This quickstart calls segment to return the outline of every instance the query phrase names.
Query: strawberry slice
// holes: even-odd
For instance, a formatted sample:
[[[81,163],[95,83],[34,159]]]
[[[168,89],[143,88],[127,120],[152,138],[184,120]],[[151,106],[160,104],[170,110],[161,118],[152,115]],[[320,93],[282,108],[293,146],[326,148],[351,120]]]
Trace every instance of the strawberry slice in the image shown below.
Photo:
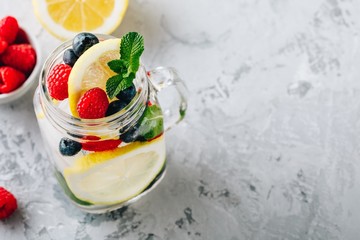
[[[94,136],[86,136],[82,139],[87,140],[92,140],[89,142],[82,143],[82,148],[83,150],[99,152],[101,151],[105,151],[112,150],[116,148],[120,145],[122,141],[119,139],[104,140],[100,140],[100,137]]]

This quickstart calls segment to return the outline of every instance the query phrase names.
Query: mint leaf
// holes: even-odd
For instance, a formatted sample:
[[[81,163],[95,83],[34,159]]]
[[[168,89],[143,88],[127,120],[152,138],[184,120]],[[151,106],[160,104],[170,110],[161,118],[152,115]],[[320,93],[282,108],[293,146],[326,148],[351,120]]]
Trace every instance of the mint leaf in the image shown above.
[[[93,204],[82,200],[77,198],[72,192],[68,186],[66,182],[66,181],[63,176],[59,171],[55,170],[54,174],[65,193],[65,194],[69,196],[69,198],[78,204],[86,206],[94,205]]]
[[[122,74],[122,73],[127,71],[127,65],[128,65],[126,61],[124,60],[118,59],[114,59],[116,60],[113,60],[107,63],[107,64],[110,68],[110,69],[116,73],[121,74]]]
[[[127,78],[123,78],[123,79],[117,87],[114,93],[113,92],[113,96],[116,96],[117,95],[122,91],[130,87],[132,84],[134,78],[134,74],[132,73],[130,73],[130,74]]]
[[[106,91],[109,98],[112,99],[123,90],[131,86],[134,79],[139,68],[140,64],[140,57],[144,50],[144,42],[143,37],[139,34],[135,32],[129,32],[123,36],[120,45],[120,59],[116,59],[108,62],[107,64],[111,70],[118,74],[110,78],[109,78],[106,84]]]
[[[140,121],[140,126],[137,132],[147,140],[153,139],[154,138],[159,135],[163,132],[163,117],[162,112],[160,107],[156,105],[151,105],[153,106],[148,106],[145,110],[143,115]]]
[[[119,85],[120,85],[123,79],[122,75],[115,75],[107,80],[106,85],[106,90],[107,94],[111,100],[113,98],[118,94],[115,94]]]
[[[140,57],[144,50],[144,42],[143,38],[139,33],[135,32],[130,32],[125,35],[122,38],[120,46],[120,59],[124,60],[129,63],[128,68],[128,72],[136,73],[140,65]]]
[[[130,75],[124,79],[122,75],[116,75],[108,79],[107,83],[106,84],[106,91],[110,99],[114,98],[117,95],[123,90],[124,90],[132,85],[132,82],[135,76],[135,74],[134,73],[130,73]]]

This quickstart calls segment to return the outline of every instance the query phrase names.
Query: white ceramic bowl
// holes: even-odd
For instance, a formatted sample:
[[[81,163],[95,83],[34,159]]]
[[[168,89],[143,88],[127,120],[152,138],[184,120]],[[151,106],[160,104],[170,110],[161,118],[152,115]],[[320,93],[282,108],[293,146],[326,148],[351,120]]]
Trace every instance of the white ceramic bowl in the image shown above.
[[[28,30],[24,29],[25,33],[26,32],[31,45],[35,49],[36,53],[36,63],[32,72],[27,79],[19,88],[12,92],[4,94],[0,94],[0,104],[3,104],[8,103],[17,99],[24,95],[29,89],[33,86],[34,82],[38,83],[38,75],[41,68],[42,61],[41,56],[41,51],[37,40]]]

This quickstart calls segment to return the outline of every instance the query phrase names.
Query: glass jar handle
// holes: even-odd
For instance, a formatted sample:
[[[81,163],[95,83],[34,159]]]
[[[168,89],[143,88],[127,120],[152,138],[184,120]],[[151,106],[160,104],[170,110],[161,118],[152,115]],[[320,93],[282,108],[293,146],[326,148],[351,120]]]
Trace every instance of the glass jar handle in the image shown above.
[[[184,118],[187,108],[187,95],[188,91],[184,83],[175,69],[170,67],[158,67],[154,69],[147,72],[148,77],[152,84],[156,92],[159,101],[161,106],[164,117],[164,127],[165,131],[169,130],[173,126],[178,123]],[[162,90],[166,89],[166,91]]]

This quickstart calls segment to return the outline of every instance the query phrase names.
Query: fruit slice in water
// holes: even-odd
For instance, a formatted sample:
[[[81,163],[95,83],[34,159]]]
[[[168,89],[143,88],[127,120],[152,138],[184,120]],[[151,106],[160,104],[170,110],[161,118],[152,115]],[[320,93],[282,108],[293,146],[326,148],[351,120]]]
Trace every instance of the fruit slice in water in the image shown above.
[[[104,33],[108,34],[114,31],[120,24],[125,14],[128,4],[128,0],[106,0],[104,1],[94,0],[33,0],[34,11],[38,19],[45,29],[58,38],[63,40],[72,38],[77,33],[82,31]]]
[[[119,59],[120,55],[119,51],[120,45],[120,39],[110,39],[101,42],[93,46],[86,51],[81,56],[76,62],[72,69],[71,73],[69,77],[68,84],[69,103],[71,112],[75,117],[79,117],[76,108],[77,108],[77,104],[80,98],[86,91],[96,87],[98,87],[104,90],[106,89],[106,83],[108,79],[116,74],[108,67],[107,63],[112,60]]]
[[[164,137],[160,137],[150,142],[136,142],[117,149],[112,151],[102,152],[98,152],[87,155],[76,160],[73,166],[64,170],[64,176],[69,187],[76,197],[84,201],[94,204],[114,204],[126,201],[136,196],[145,190],[162,169],[165,163],[165,148]]]

